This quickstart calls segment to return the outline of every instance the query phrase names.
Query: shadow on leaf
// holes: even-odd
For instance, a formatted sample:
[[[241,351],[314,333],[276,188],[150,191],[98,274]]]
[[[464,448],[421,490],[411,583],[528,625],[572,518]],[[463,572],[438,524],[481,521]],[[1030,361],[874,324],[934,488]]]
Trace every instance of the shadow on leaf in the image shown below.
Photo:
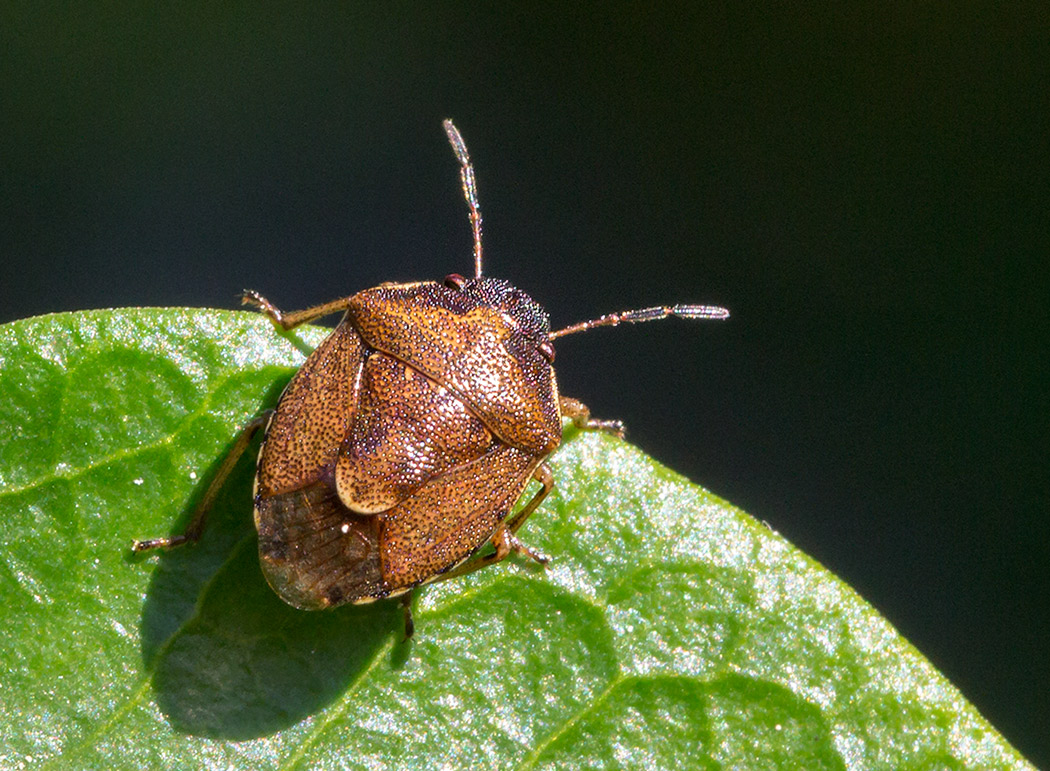
[[[299,722],[339,698],[355,675],[367,666],[385,640],[400,633],[400,614],[389,604],[340,608],[329,612],[302,612],[283,603],[266,584],[258,565],[253,538],[237,549],[207,589],[198,613],[157,654],[153,683],[158,704],[174,729],[194,735],[240,740],[264,736]]]
[[[337,699],[388,639],[402,635],[402,615],[395,604],[382,603],[315,612],[297,610],[281,601],[267,584],[260,569],[252,517],[251,495],[255,453],[249,450],[240,461],[213,506],[200,542],[160,553],[148,591],[141,622],[142,657],[145,668],[152,671],[156,702],[174,730],[182,733],[239,741],[264,736],[299,722]],[[213,463],[172,532],[179,532],[222,460],[221,454]]]

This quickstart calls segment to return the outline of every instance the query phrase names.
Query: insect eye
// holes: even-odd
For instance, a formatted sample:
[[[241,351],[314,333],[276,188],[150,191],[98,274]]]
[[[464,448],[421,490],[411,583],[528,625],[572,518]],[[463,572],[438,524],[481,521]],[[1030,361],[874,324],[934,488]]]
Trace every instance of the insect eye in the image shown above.
[[[459,274],[448,274],[444,280],[444,285],[450,289],[461,290],[468,280]]]
[[[538,345],[538,349],[542,356],[550,363],[554,362],[555,355],[555,351],[552,344],[548,341],[544,341]]]

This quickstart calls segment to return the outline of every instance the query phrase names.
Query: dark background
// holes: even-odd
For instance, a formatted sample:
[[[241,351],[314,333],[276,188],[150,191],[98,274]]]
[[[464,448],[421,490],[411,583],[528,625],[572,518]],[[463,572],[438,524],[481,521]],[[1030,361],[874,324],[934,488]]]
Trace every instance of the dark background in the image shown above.
[[[326,3],[265,12],[248,2],[140,9],[111,2],[56,9],[8,4],[0,14],[0,321],[55,311],[133,305],[235,306],[238,290],[256,287],[281,307],[295,309],[388,281],[472,271],[466,211],[440,120],[454,117],[475,159],[486,226],[487,273],[509,279],[547,306],[556,327],[613,310],[668,301],[719,303],[734,311],[726,323],[675,322],[599,331],[558,342],[562,392],[584,399],[598,415],[625,419],[633,442],[765,521],[850,583],[892,621],[1036,765],[1050,766],[1050,674],[1047,498],[1050,205],[1050,30],[1044,5],[868,2],[818,10],[799,4],[528,4],[528,8],[384,4],[361,11]]]

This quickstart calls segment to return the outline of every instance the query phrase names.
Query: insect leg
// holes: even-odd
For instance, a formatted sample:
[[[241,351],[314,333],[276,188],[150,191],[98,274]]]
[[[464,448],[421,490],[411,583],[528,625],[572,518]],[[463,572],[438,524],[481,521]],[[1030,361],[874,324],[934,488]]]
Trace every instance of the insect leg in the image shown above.
[[[411,590],[400,596],[400,602],[402,606],[404,615],[404,622],[405,634],[403,642],[408,640],[414,635],[414,623],[411,608],[411,604],[414,593],[415,592]]]
[[[481,557],[469,561],[437,577],[433,581],[440,581],[468,574],[501,561],[513,551],[528,557],[544,565],[549,562],[549,557],[525,545],[514,534],[554,487],[553,475],[546,463],[542,463],[533,471],[533,478],[541,484],[541,488],[526,505],[498,527],[491,539],[494,551]]]
[[[549,557],[531,549],[521,542],[509,529],[506,525],[500,525],[491,538],[495,551],[467,562],[433,579],[433,583],[466,575],[499,562],[508,556],[512,551],[529,557],[544,565],[549,562]]]
[[[529,547],[519,540],[507,526],[496,531],[492,539],[498,558],[487,564],[493,564],[503,559],[512,551],[530,558],[543,565],[550,563],[550,558],[544,554]]]
[[[254,305],[263,313],[268,316],[275,325],[287,330],[302,324],[333,313],[346,311],[349,298],[343,298],[309,308],[304,310],[292,312],[284,312],[279,309],[259,293],[252,290],[246,290],[242,293],[241,302],[245,305]]]
[[[265,426],[269,420],[271,411],[267,411],[247,424],[238,435],[233,446],[227,454],[196,508],[189,525],[183,533],[174,536],[132,541],[132,549],[135,553],[157,548],[169,548],[191,542],[195,542],[199,539],[205,524],[208,511],[240,457],[246,450],[257,431]]]
[[[582,430],[597,430],[610,433],[622,439],[626,429],[620,420],[602,420],[592,419],[589,408],[578,400],[566,397],[560,397],[559,403],[561,415],[570,418],[576,427]]]
[[[504,524],[511,536],[518,530],[527,518],[531,515],[553,488],[554,484],[554,479],[549,467],[545,463],[541,463],[533,473],[533,478],[543,486],[524,507],[509,518]],[[547,558],[541,558],[531,554],[528,554],[542,563],[546,562]]]

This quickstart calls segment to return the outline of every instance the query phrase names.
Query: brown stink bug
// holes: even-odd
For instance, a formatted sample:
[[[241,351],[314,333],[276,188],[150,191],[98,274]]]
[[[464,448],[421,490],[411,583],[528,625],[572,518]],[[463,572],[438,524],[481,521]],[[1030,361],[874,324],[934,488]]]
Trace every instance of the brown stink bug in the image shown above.
[[[258,429],[265,428],[257,465],[253,506],[260,558],[265,578],[281,598],[299,609],[319,609],[401,595],[405,610],[406,637],[412,635],[410,596],[419,585],[465,574],[498,562],[514,550],[545,564],[547,558],[527,548],[515,534],[553,487],[553,476],[545,461],[561,442],[563,417],[581,428],[623,433],[620,422],[593,420],[583,403],[560,396],[552,364],[555,338],[597,327],[654,320],[672,316],[704,319],[729,317],[724,308],[695,305],[662,306],[614,313],[551,332],[547,313],[531,298],[505,281],[482,276],[481,219],[472,165],[464,141],[450,120],[443,124],[461,166],[461,178],[473,229],[475,276],[470,280],[454,273],[443,281],[384,285],[302,311],[285,314],[256,292],[245,292],[243,302],[254,305],[285,331],[338,311],[344,315],[329,337],[314,351],[286,387],[273,411],[246,426],[204,495],[188,527],[182,535],[133,542],[135,552],[198,540],[206,513],[229,472]],[[511,511],[531,479],[541,486],[519,510]]]

